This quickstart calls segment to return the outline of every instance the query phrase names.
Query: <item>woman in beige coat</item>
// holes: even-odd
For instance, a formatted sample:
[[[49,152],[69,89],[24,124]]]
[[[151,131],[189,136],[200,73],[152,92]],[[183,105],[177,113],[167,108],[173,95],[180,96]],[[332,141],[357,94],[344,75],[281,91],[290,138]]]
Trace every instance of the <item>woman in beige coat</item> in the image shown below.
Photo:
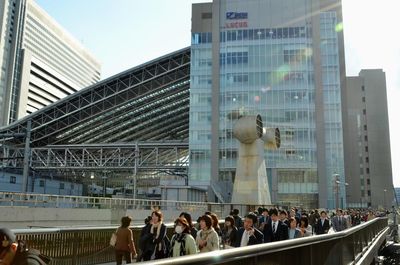
[[[217,233],[212,226],[212,218],[208,215],[203,215],[203,216],[199,218],[200,228],[200,229],[197,234],[196,240],[196,244],[201,253],[206,252],[214,251],[215,250],[219,250],[219,237]]]

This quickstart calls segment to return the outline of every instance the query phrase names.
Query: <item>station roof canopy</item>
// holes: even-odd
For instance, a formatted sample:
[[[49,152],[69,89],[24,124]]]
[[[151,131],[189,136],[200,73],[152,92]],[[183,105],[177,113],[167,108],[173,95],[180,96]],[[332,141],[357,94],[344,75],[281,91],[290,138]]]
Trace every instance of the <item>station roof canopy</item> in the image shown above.
[[[50,145],[67,145],[105,143],[120,143],[142,141],[164,141],[179,140],[187,142],[189,127],[190,47],[188,47],[143,64],[106,79],[68,96],[7,126],[0,129],[0,134],[17,134],[26,133],[28,121],[31,120],[31,147],[40,147]],[[23,146],[24,138],[11,137],[5,142],[19,146]]]

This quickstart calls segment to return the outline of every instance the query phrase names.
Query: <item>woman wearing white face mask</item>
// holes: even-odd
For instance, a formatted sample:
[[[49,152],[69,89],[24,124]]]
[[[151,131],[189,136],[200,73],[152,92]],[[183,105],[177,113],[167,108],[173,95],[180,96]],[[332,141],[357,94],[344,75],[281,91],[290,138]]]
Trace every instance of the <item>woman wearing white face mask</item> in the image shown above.
[[[196,254],[197,252],[196,244],[194,239],[190,233],[190,227],[187,221],[184,217],[181,217],[175,220],[175,233],[172,238],[171,241],[171,251],[170,255],[171,257],[175,257],[187,255]]]

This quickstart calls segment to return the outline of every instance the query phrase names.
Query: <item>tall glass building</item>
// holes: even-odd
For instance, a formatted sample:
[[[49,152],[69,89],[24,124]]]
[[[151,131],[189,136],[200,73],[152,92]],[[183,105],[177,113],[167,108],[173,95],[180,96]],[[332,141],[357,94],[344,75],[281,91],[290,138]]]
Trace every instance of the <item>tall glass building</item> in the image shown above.
[[[281,148],[277,150],[265,150],[265,156],[268,179],[273,203],[305,207],[343,207],[346,203],[345,189],[337,187],[345,183],[344,168],[341,102],[345,76],[341,5],[339,0],[214,0],[213,3],[194,4],[192,11],[191,78],[190,119],[190,160],[189,181],[190,185],[204,187],[209,190],[209,200],[229,202],[235,174],[238,142],[233,136],[232,129],[237,119],[242,115],[261,114],[265,127],[278,127],[281,132]]]
[[[100,80],[100,70],[101,66],[97,59],[92,55],[76,40],[69,34],[50,16],[32,0],[2,0],[0,4],[0,68],[0,126],[6,125],[85,87],[95,83]]]

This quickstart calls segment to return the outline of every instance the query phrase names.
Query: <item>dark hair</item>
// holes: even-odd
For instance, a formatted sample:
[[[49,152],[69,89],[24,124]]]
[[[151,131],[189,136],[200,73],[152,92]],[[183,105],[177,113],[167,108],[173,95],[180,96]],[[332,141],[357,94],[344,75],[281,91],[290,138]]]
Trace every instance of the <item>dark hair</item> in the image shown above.
[[[230,222],[232,227],[236,226],[235,225],[235,221],[233,217],[233,216],[230,215],[225,217],[225,222],[228,221]]]
[[[287,216],[287,212],[285,210],[281,210],[280,213],[281,214],[283,214]]]
[[[253,213],[251,212],[247,214],[245,218],[250,219],[252,220],[253,224],[253,225],[257,223],[257,216]]]
[[[157,216],[159,220],[159,222],[163,221],[163,214],[160,212],[162,211],[156,210],[152,212],[151,216],[153,216],[153,214]]]
[[[296,219],[297,218],[292,217],[290,218],[289,219],[289,226],[294,220],[296,222],[296,226],[297,226],[297,222],[298,223]]]
[[[278,216],[278,210],[276,208],[272,208],[269,210],[269,214],[270,216],[274,215]]]
[[[219,229],[219,223],[218,216],[214,213],[213,213],[210,215],[212,219],[212,225],[214,229]]]
[[[194,228],[193,227],[192,219],[190,214],[186,212],[182,212],[179,216],[180,217],[184,217],[187,221],[190,228]]]
[[[180,217],[176,219],[174,223],[175,223],[176,226],[178,223],[182,225],[184,228],[182,233],[185,233],[190,234],[190,227],[187,220],[183,217]]]
[[[233,215],[238,215],[239,214],[239,210],[237,209],[233,209],[232,212]]]
[[[130,224],[132,220],[132,218],[128,216],[125,216],[121,218],[121,227],[125,228],[129,227]]]
[[[152,217],[151,216],[147,216],[144,220],[144,223],[147,224],[151,221]]]
[[[262,212],[266,212],[269,213],[269,210],[267,208],[263,208]]]
[[[304,222],[304,227],[307,228],[308,226],[308,218],[304,217],[301,217],[300,222],[300,226],[302,221]]]
[[[10,246],[12,242],[13,243],[14,243],[16,239],[15,235],[12,231],[7,228],[0,228],[0,237],[3,241],[4,237],[10,242]],[[0,246],[1,248],[1,244]]]
[[[206,210],[205,215],[210,215],[211,217],[212,212],[208,211],[207,212]]]
[[[212,227],[212,219],[210,215],[204,215],[199,218],[199,224],[202,219],[205,223],[208,229]]]
[[[321,211],[320,214],[321,216],[323,213],[327,214],[326,211]]]

